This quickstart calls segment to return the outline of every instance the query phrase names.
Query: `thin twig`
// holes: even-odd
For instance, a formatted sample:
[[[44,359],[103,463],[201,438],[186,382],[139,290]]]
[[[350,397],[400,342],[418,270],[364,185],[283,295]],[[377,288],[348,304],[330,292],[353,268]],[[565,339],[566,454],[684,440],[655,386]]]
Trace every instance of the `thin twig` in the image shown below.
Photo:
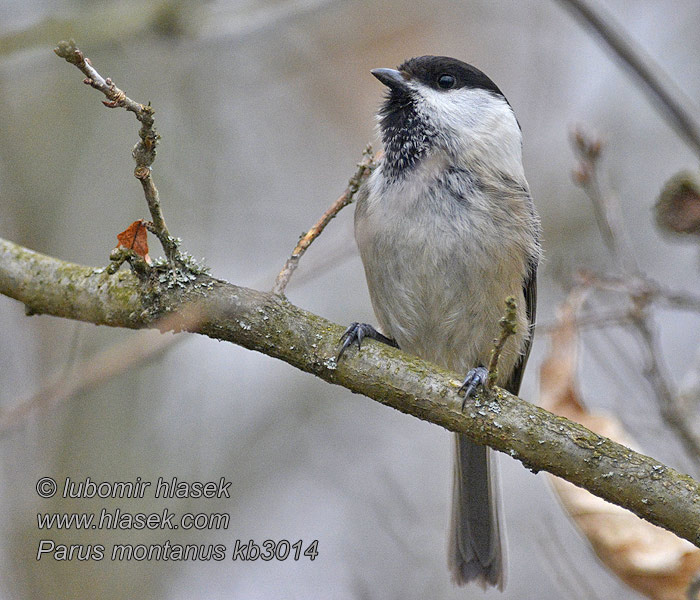
[[[146,105],[138,103],[131,99],[108,78],[103,78],[92,65],[90,61],[76,45],[75,40],[60,41],[54,51],[57,55],[76,67],[86,75],[84,83],[103,93],[109,99],[102,103],[109,108],[120,107],[134,113],[141,125],[139,132],[140,141],[134,147],[132,155],[136,163],[134,175],[142,185],[152,219],[152,223],[147,224],[148,229],[161,241],[167,260],[172,264],[178,257],[177,241],[169,235],[160,205],[158,191],[152,179],[152,165],[156,156],[156,148],[160,137],[154,126],[153,109],[150,104]]]
[[[632,320],[646,355],[646,365],[644,371],[645,376],[654,390],[659,403],[662,416],[666,423],[675,430],[686,449],[696,462],[700,459],[700,437],[693,429],[689,416],[677,400],[677,394],[672,390],[665,374],[665,370],[662,366],[658,357],[659,345],[655,325],[648,311],[641,309],[638,314]]]
[[[695,312],[700,312],[700,297],[686,292],[676,292],[666,291],[662,289],[657,289],[655,293],[657,300],[673,308]]]
[[[691,295],[664,292],[659,285],[641,276],[602,276],[582,271],[580,275],[581,284],[626,294],[631,300],[634,306],[627,312],[627,319],[638,339],[646,358],[646,362],[643,373],[653,390],[663,418],[667,425],[675,431],[694,461],[700,461],[700,437],[692,426],[693,421],[679,402],[660,359],[660,347],[656,333],[656,326],[650,309],[656,299],[686,310],[694,310],[696,298]]]
[[[572,135],[572,143],[578,159],[579,163],[574,172],[574,180],[586,193],[592,204],[596,220],[604,241],[620,270],[634,273],[638,270],[634,256],[629,249],[624,233],[618,202],[608,194],[603,194],[598,177],[598,167],[602,149],[602,141],[586,135],[581,128],[577,128]]]
[[[346,189],[324,213],[314,226],[302,236],[277,277],[271,292],[279,295],[283,295],[293,273],[297,267],[301,258],[310,245],[322,232],[328,223],[346,206],[351,203],[360,187],[377,165],[377,160],[371,146],[369,144],[363,152],[363,157],[355,173],[351,178]]]
[[[700,296],[688,292],[664,289],[659,283],[643,275],[625,276],[593,273],[582,269],[577,276],[579,283],[600,289],[619,292],[634,296],[639,300],[644,299],[648,304],[657,303],[671,308],[693,312],[700,312]]]
[[[700,157],[700,127],[697,120],[693,115],[696,110],[687,96],[653,60],[624,31],[623,27],[613,19],[609,13],[605,13],[598,2],[596,9],[592,8],[586,0],[559,0],[560,3],[570,10],[588,26],[595,30],[612,51],[635,73],[652,100],[667,118],[674,129]]]
[[[517,304],[514,296],[510,296],[505,300],[506,308],[504,316],[500,319],[499,324],[501,328],[500,336],[495,340],[495,344],[491,352],[488,368],[488,385],[491,386],[495,385],[498,378],[498,363],[505,344],[510,337],[516,333],[517,325]]]
[[[611,310],[603,312],[591,312],[591,314],[578,315],[573,322],[577,329],[581,329],[586,328],[597,329],[609,326],[623,326],[629,323],[631,317],[629,309],[624,309],[620,310]],[[560,326],[557,320],[550,321],[537,324],[537,333],[549,334],[555,331]]]

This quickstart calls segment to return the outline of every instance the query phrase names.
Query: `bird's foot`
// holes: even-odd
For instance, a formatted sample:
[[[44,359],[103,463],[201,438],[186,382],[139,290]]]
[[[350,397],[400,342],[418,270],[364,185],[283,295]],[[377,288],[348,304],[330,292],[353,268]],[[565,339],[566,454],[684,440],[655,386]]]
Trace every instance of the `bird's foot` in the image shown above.
[[[337,360],[339,360],[345,351],[351,344],[356,343],[359,351],[363,339],[368,338],[374,339],[381,342],[394,347],[398,347],[396,341],[383,335],[372,326],[368,324],[353,322],[346,330],[340,338],[342,345],[338,353]]]
[[[462,412],[464,410],[467,400],[473,396],[477,389],[477,388],[486,384],[488,380],[488,370],[482,366],[478,366],[478,367],[471,369],[467,374],[463,383],[458,392],[464,391],[465,395],[462,404]]]

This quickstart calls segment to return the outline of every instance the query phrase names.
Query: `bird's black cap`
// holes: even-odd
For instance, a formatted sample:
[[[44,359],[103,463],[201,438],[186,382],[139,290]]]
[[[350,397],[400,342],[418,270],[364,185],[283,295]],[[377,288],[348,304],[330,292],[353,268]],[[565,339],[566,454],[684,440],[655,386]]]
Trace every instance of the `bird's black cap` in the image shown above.
[[[476,67],[457,59],[443,56],[422,56],[407,60],[399,66],[398,70],[406,80],[416,80],[435,89],[440,89],[439,80],[444,75],[449,75],[455,78],[455,82],[451,89],[466,88],[478,88],[490,91],[503,97],[502,92],[491,79]]]

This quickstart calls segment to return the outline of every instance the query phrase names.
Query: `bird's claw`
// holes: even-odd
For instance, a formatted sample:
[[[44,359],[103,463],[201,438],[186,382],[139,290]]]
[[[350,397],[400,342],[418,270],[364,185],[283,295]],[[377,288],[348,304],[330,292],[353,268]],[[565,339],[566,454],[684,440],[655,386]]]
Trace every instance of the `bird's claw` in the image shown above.
[[[371,325],[364,323],[353,322],[345,331],[340,338],[342,345],[338,353],[336,361],[338,361],[348,347],[354,343],[358,345],[358,350],[361,349],[361,344],[364,338],[369,338],[374,339],[395,347],[397,347],[396,342],[380,333]]]
[[[339,360],[347,348],[353,343],[357,343],[358,349],[361,349],[361,343],[365,336],[366,332],[363,326],[364,325],[357,322],[350,323],[350,325],[341,336],[339,341],[343,343],[338,353],[337,359]],[[367,328],[372,326],[366,325]]]
[[[488,371],[483,365],[470,370],[467,374],[464,381],[459,389],[459,392],[464,391],[465,395],[462,404],[462,412],[464,410],[467,400],[472,397],[478,387],[485,385],[488,379]]]

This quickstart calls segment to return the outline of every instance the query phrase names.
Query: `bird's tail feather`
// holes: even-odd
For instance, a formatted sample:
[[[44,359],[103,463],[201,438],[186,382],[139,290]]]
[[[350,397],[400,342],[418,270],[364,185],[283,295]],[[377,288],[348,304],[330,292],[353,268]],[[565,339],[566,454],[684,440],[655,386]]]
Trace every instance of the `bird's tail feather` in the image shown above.
[[[450,568],[454,582],[460,586],[474,580],[483,587],[494,586],[502,591],[504,584],[504,555],[499,518],[499,503],[495,465],[488,447],[472,443],[465,436],[457,434],[456,439],[456,453],[452,513],[448,557]]]

